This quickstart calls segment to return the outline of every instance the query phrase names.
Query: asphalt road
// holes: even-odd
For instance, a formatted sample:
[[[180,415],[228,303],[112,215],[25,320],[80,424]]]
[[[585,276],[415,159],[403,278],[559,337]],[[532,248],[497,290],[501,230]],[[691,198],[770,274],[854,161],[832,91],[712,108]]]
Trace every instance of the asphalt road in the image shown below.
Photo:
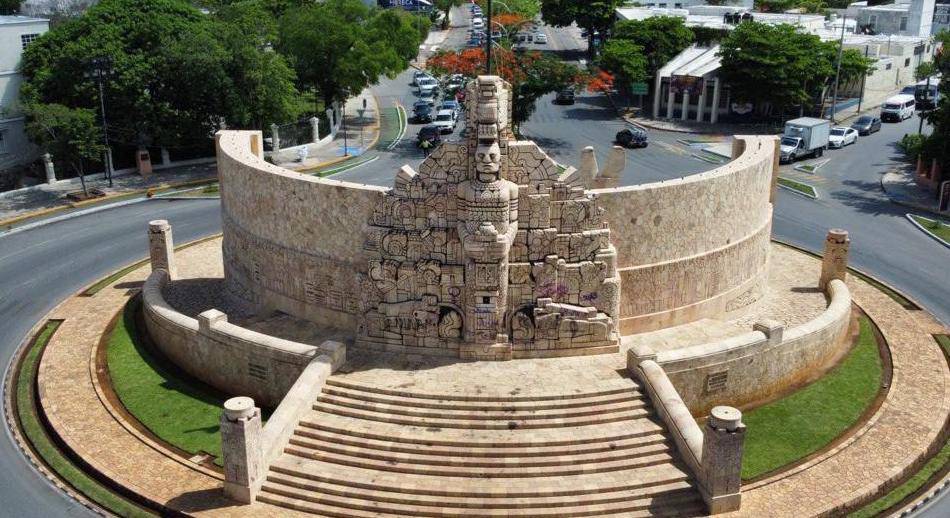
[[[60,301],[97,279],[125,265],[141,259],[147,252],[147,221],[160,218],[168,219],[173,226],[175,239],[181,243],[220,232],[219,203],[215,200],[150,200],[64,221],[22,232],[0,237],[0,364],[6,369],[14,352],[32,327]],[[43,477],[33,470],[12,441],[6,426],[0,438],[0,459],[4,460],[0,474],[0,516],[21,517],[92,516],[90,512],[48,484]]]

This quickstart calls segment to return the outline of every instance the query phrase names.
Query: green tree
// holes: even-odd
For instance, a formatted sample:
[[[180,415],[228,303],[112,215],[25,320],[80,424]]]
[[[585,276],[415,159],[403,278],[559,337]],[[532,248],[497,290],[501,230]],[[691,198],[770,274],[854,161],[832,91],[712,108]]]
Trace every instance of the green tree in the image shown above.
[[[924,80],[932,76],[936,75],[938,71],[936,63],[932,61],[928,62],[923,62],[918,65],[915,70],[915,79],[918,81]]]
[[[594,32],[599,31],[603,38],[613,26],[616,16],[615,9],[623,4],[623,0],[540,0],[542,17],[547,24],[559,27],[565,27],[575,23],[588,31],[588,53],[591,58],[596,55],[596,49],[594,43]]]
[[[359,0],[329,0],[323,2],[290,9],[279,20],[279,50],[292,60],[300,85],[316,90],[327,105],[337,101],[342,101],[376,82],[380,75],[393,77],[406,68],[418,50],[418,45],[425,39],[418,22],[412,20],[412,16],[399,10],[377,10],[368,8]]]
[[[598,63],[601,68],[609,71],[617,76],[623,85],[628,85],[635,82],[644,82],[649,78],[648,61],[645,55],[643,47],[629,40],[615,38],[606,43],[598,59]]]
[[[53,157],[59,164],[65,164],[72,169],[80,179],[84,194],[88,197],[88,192],[85,180],[85,162],[102,160],[105,150],[102,140],[102,135],[96,122],[96,116],[93,110],[81,108],[71,108],[58,104],[32,104],[26,106],[26,121],[25,130],[30,139]]]
[[[729,84],[734,99],[760,104],[769,104],[781,114],[790,106],[801,106],[816,98],[813,94],[824,86],[829,78],[834,76],[833,62],[828,60],[827,48],[818,36],[799,32],[793,25],[768,25],[755,22],[745,22],[740,24],[722,41],[720,53],[722,64],[719,76]]]
[[[444,16],[442,20],[441,27],[444,30],[449,27],[450,19],[449,20],[451,8],[461,5],[463,0],[434,0],[433,5],[437,10],[442,12]]]
[[[541,7],[538,0],[500,0],[492,3],[493,14],[510,13],[518,14],[527,19],[532,19],[538,15],[541,11]],[[478,0],[478,4],[484,9],[488,9],[486,0]]]
[[[934,64],[935,70],[941,74],[941,78],[938,87],[940,98],[935,109],[927,113],[925,117],[928,123],[932,125],[932,133],[925,141],[922,147],[922,156],[927,159],[936,159],[944,170],[950,166],[950,82],[946,78],[950,77],[950,31],[943,30],[934,36],[935,43],[939,45],[941,50],[935,55]]]
[[[647,75],[653,77],[657,70],[689,46],[694,41],[694,35],[691,29],[685,26],[684,20],[679,17],[662,16],[649,18],[644,20],[628,20],[619,22],[615,25],[612,38],[626,40],[641,48],[647,62]]]
[[[218,38],[219,28],[217,22],[182,0],[103,0],[80,17],[66,21],[50,30],[25,50],[21,66],[25,80],[21,88],[24,104],[59,104],[73,108],[99,109],[99,92],[94,82],[83,79],[92,58],[102,56],[111,57],[113,73],[105,86],[107,113],[110,124],[110,140],[130,145],[188,146],[209,138],[234,111],[234,103],[239,102],[229,70],[232,59],[228,51]]]
[[[19,13],[20,9],[20,0],[0,0],[0,15],[15,15]]]

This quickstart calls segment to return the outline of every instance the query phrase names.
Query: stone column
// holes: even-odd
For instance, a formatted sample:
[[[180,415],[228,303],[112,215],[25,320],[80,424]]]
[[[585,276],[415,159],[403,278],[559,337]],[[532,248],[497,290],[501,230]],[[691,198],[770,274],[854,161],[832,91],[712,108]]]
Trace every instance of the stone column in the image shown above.
[[[149,222],[148,232],[150,259],[152,270],[163,269],[168,272],[170,280],[177,278],[177,268],[175,263],[174,246],[171,225],[165,220],[154,220]]]
[[[741,464],[743,453],[745,426],[741,420],[741,412],[733,407],[719,406],[713,408],[703,430],[703,445],[701,461],[702,467],[702,493],[710,514],[716,514],[738,510],[741,503],[740,485],[741,481]]]
[[[819,289],[825,291],[829,282],[834,279],[845,281],[846,279],[850,241],[848,232],[841,229],[830,229],[827,234],[822,262],[821,274],[819,282]]]
[[[261,413],[259,408],[255,407],[253,399],[246,397],[234,397],[224,402],[224,410],[220,423],[222,454],[225,474],[224,491],[226,496],[240,503],[249,504],[254,501],[261,484],[263,474]]]
[[[718,121],[719,111],[720,94],[721,86],[721,81],[717,76],[714,80],[714,84],[712,102],[712,111],[710,117],[710,123],[715,125]]]
[[[685,90],[683,93],[681,120],[685,121],[688,120],[688,115],[690,95],[688,90]]]
[[[668,86],[667,112],[666,119],[673,119],[673,112],[675,97],[672,87],[672,77]]]
[[[595,153],[593,146],[587,146],[581,150],[580,167],[580,175],[585,186],[589,187],[593,185],[593,181],[598,175],[598,166]]]
[[[654,93],[653,104],[652,117],[655,119],[659,118],[660,103],[661,101],[662,93],[661,89],[662,85],[662,78],[658,71],[655,83],[653,93]]]
[[[171,166],[171,162],[170,155],[169,151],[165,148],[161,148],[160,152],[162,165],[163,167],[167,167]]]
[[[703,122],[703,118],[706,101],[706,84],[704,79],[700,79],[701,87],[700,93],[697,104],[697,109],[695,121],[699,122]]]
[[[57,180],[55,176],[55,168],[52,159],[51,155],[48,153],[44,153],[42,156],[44,166],[47,184],[54,184]]]
[[[324,110],[327,117],[330,125],[330,134],[335,137],[337,130],[338,126],[336,123],[335,111],[331,108]]]
[[[311,117],[310,120],[312,135],[312,143],[316,143],[320,140],[319,131],[319,119],[316,117]]]
[[[272,140],[272,151],[277,153],[280,149],[280,145],[279,132],[278,125],[274,123],[270,125],[271,130]]]

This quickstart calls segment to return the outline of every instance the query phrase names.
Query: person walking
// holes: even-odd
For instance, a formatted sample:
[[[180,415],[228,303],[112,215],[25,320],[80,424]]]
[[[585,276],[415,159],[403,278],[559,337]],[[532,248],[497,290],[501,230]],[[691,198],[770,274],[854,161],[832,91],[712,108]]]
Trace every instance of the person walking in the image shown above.
[[[427,139],[423,139],[420,145],[423,151],[425,157],[428,157],[430,153],[430,149],[432,146],[431,140]]]

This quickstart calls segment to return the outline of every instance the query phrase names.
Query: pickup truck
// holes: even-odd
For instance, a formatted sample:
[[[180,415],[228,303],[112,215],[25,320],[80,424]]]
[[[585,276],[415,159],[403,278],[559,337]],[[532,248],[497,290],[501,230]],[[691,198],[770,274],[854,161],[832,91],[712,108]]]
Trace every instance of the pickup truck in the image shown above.
[[[804,117],[786,122],[780,145],[780,161],[784,163],[792,162],[804,157],[819,157],[823,155],[824,150],[828,148],[831,123],[827,120],[814,118]]]

